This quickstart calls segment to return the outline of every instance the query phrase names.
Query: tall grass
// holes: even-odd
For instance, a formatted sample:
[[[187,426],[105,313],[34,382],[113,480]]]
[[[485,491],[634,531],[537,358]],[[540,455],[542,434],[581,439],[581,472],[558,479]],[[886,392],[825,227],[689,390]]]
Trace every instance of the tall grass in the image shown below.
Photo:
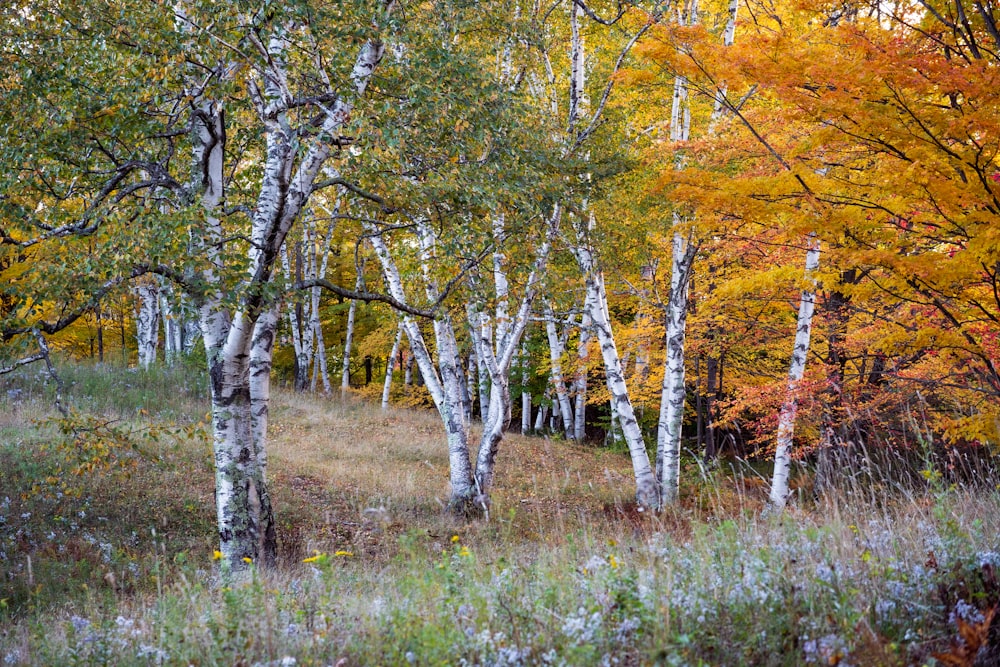
[[[438,421],[421,411],[382,411],[360,402],[277,393],[272,411],[272,476],[280,527],[282,565],[240,583],[220,581],[213,555],[211,457],[205,436],[176,434],[139,442],[133,466],[123,475],[104,473],[79,480],[80,495],[57,498],[29,493],[59,462],[35,455],[36,448],[59,435],[42,421],[46,391],[23,379],[23,393],[4,407],[0,428],[17,436],[0,449],[0,658],[4,664],[389,665],[661,664],[666,665],[932,664],[952,647],[959,620],[974,628],[1000,599],[995,570],[1000,564],[1000,499],[994,488],[955,485],[934,474],[909,476],[906,484],[855,470],[815,501],[803,475],[800,501],[782,517],[761,517],[766,488],[749,467],[739,463],[712,469],[688,466],[682,507],[655,517],[637,513],[632,502],[627,457],[557,441],[511,436],[504,442],[490,522],[458,523],[440,509],[447,484],[447,458]],[[75,368],[63,373],[75,391],[119,391],[119,397],[74,395],[72,400],[139,426],[198,419],[203,409],[199,395],[180,392],[174,370],[101,379],[102,369]]]

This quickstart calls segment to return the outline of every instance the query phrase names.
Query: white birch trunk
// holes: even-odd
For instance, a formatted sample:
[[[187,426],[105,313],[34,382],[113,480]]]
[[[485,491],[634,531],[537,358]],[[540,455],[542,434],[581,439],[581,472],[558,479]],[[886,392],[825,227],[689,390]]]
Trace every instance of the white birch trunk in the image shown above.
[[[474,417],[478,390],[478,354],[477,356],[474,344],[468,356],[466,371],[466,384],[469,389],[469,395],[466,410],[467,421],[471,423]],[[476,336],[473,332],[473,340]],[[471,389],[477,389],[475,393]]]
[[[812,322],[815,306],[815,273],[819,267],[820,251],[820,244],[814,233],[809,238],[805,273],[806,279],[812,283],[813,289],[804,290],[801,295],[794,346],[788,376],[787,394],[780,410],[777,434],[777,444],[769,503],[777,510],[784,509],[789,493],[789,477],[791,465],[791,450],[793,442],[795,420],[797,411],[797,387],[804,374],[809,350]]]
[[[390,395],[394,369],[401,344],[403,332],[403,325],[401,322],[397,328],[397,332],[391,352],[386,364],[386,371],[381,402],[381,407],[382,411],[387,411],[389,406]]]
[[[555,316],[550,305],[546,302],[545,306],[546,332],[549,344],[551,368],[550,376],[552,385],[556,394],[556,399],[561,418],[564,435],[569,441],[575,438],[575,430],[573,424],[573,410],[570,404],[570,400],[562,372],[561,361],[564,350],[558,335],[555,320]]]
[[[350,386],[350,360],[357,304],[357,300],[352,300],[349,309],[346,326],[341,379],[341,391],[344,392],[348,390]],[[359,291],[362,284],[362,276],[360,272],[356,279],[355,287],[355,291]]]
[[[295,294],[293,298],[286,300],[286,310],[295,358],[295,368],[294,387],[295,391],[304,391],[305,385],[303,378],[309,366],[312,331],[307,332],[303,324],[303,320],[309,317],[308,309],[302,307],[301,295]],[[285,243],[281,250],[281,261],[286,283],[286,289],[291,290],[293,284],[304,277],[301,274],[301,249],[296,243],[296,251],[293,255],[289,248],[289,243]]]
[[[455,366],[456,347],[450,320],[447,316],[434,322],[438,361],[441,371],[440,376],[418,326],[411,315],[404,315],[402,320],[413,358],[418,366],[444,425],[448,446],[451,490],[450,507],[455,512],[466,513],[474,509],[477,498],[468,444],[468,431],[461,400],[460,389],[456,374],[463,371]],[[390,295],[402,303],[408,302],[398,269],[383,238],[370,227],[365,230],[372,234],[371,243],[382,267],[383,276]],[[422,256],[430,252],[429,230],[423,229],[421,233]],[[427,279],[427,289],[433,294],[435,289],[431,281]]]
[[[136,320],[136,333],[139,368],[147,369],[156,362],[158,338],[159,311],[159,292],[158,285],[153,281],[141,283],[135,287],[135,291],[139,298],[139,308]]]
[[[636,501],[643,508],[659,508],[658,484],[646,450],[645,443],[630,399],[613,333],[607,308],[607,299],[602,274],[597,270],[590,248],[581,244],[574,249],[580,267],[586,277],[587,297],[584,301],[590,303],[590,313],[594,331],[600,345],[609,389],[619,424],[631,457],[636,484]]]
[[[168,364],[173,363],[183,352],[183,312],[180,305],[175,303],[173,289],[169,283],[160,284],[160,312],[163,323],[164,339],[164,357]]]
[[[575,440],[581,444],[585,438],[587,391],[587,380],[589,360],[589,348],[592,335],[592,319],[590,313],[591,304],[585,303],[589,295],[589,291],[585,296],[585,301],[580,330],[580,337],[578,345],[577,356],[579,369],[574,382],[575,415],[574,413]]]
[[[494,330],[485,314],[478,313],[481,342],[479,348],[490,376],[490,394],[488,408],[483,419],[483,431],[477,458],[475,476],[477,487],[487,506],[494,473],[495,458],[511,416],[510,371],[516,353],[519,348],[538,290],[538,283],[545,270],[551,245],[557,233],[561,218],[561,209],[557,204],[549,220],[544,240],[539,247],[517,311],[511,319],[509,312],[509,288],[504,267],[505,259],[499,250],[494,254],[494,283],[497,299],[495,315],[497,324],[495,328],[496,340],[492,346],[490,338]],[[498,216],[499,223],[494,225],[495,240],[499,249],[503,234],[503,218]],[[476,320],[475,308],[469,308],[473,313],[469,320]]]
[[[521,401],[522,418],[521,419],[521,433],[527,435],[531,431],[532,404],[531,395],[527,390],[529,378],[527,367],[528,357],[526,346],[522,341],[520,353],[521,377],[522,392]]]
[[[673,234],[673,251],[670,300],[668,306],[667,324],[666,357],[658,426],[657,459],[657,470],[663,503],[675,503],[679,496],[681,440],[686,393],[685,380],[685,361],[686,319],[688,304],[688,289],[693,259],[689,241],[679,231]],[[680,216],[675,215],[675,225]]]
[[[533,430],[537,433],[541,433],[544,429],[548,411],[547,407],[543,404],[538,408]],[[551,391],[547,389],[543,397],[547,401],[550,399]]]
[[[689,239],[679,229],[686,220],[675,210],[672,219],[673,230],[671,272],[671,287],[666,326],[666,352],[657,435],[657,478],[661,488],[661,499],[664,504],[673,504],[679,499],[679,487],[682,429],[686,395],[685,371],[686,318],[688,303],[688,289],[694,256]],[[688,141],[690,134],[690,111],[687,80],[678,75],[675,79],[671,116],[671,139],[675,144]],[[675,169],[683,169],[683,156],[677,147]],[[688,24],[694,21],[694,8]]]
[[[224,113],[218,102],[196,98],[192,103],[193,187],[200,196],[205,220],[194,228],[193,247],[209,259],[199,278],[207,287],[199,305],[211,386],[213,445],[216,470],[216,499],[219,536],[224,570],[232,572],[246,569],[246,563],[261,559],[266,566],[274,547],[273,516],[267,491],[265,441],[262,430],[266,425],[266,411],[254,416],[253,401],[265,406],[268,394],[260,376],[251,382],[251,358],[257,370],[269,365],[270,350],[261,336],[267,329],[267,318],[277,316],[265,299],[264,285],[270,282],[282,243],[311,195],[315,179],[332,150],[327,138],[338,135],[353,109],[354,97],[362,94],[383,53],[380,42],[364,43],[351,75],[353,93],[340,93],[307,143],[292,139],[290,126],[282,109],[289,98],[283,55],[287,47],[279,27],[267,46],[263,94],[252,77],[249,90],[263,122],[266,151],[262,181],[252,219],[246,276],[236,290],[240,300],[234,312],[226,307],[222,291],[233,292],[233,286],[224,286],[221,281],[223,232],[218,213],[223,197],[225,142]],[[185,18],[183,5],[176,7],[181,30],[196,29]],[[260,332],[256,331],[259,319],[266,318]]]
[[[329,395],[332,391],[327,364],[327,360],[325,344],[320,317],[320,303],[321,287],[313,287],[311,291],[311,319],[310,323],[315,342],[315,352],[314,369],[311,384],[311,391],[316,392],[317,375],[322,382],[324,393]],[[325,279],[328,268],[330,242],[335,225],[332,221],[328,225],[322,244],[316,248],[317,257],[314,261],[314,266],[318,264],[317,278]],[[333,212],[334,217],[339,211],[339,201]]]

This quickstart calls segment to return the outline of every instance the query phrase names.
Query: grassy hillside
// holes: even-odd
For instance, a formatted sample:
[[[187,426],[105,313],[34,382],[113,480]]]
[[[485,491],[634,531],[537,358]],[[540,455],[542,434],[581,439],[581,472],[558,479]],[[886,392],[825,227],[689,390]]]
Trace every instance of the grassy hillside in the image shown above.
[[[989,611],[1000,599],[995,570],[1000,564],[1000,502],[993,479],[968,488],[946,488],[932,469],[922,489],[854,481],[817,503],[804,485],[800,502],[783,517],[760,518],[766,487],[750,466],[727,463],[712,471],[688,463],[681,508],[658,517],[634,511],[630,461],[618,452],[511,434],[502,448],[490,521],[463,524],[441,511],[447,491],[447,462],[442,429],[433,413],[404,410],[385,412],[359,401],[276,393],[271,415],[271,472],[278,516],[281,564],[277,572],[257,572],[249,583],[227,586],[216,579],[212,463],[204,424],[206,401],[199,373],[184,368],[143,373],[72,367],[63,372],[71,404],[81,411],[58,423],[51,402],[53,388],[32,374],[4,382],[0,405],[0,656],[4,664],[352,665],[695,664],[974,664],[962,655],[998,644]]]

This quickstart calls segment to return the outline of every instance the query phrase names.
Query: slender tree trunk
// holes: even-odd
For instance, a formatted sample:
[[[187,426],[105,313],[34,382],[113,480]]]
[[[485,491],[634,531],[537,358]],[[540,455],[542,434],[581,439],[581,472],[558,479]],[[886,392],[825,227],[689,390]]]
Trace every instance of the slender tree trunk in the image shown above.
[[[470,350],[467,362],[466,371],[466,383],[468,396],[466,406],[466,413],[467,421],[472,422],[475,413],[476,397],[478,390],[478,364],[477,360],[478,356],[475,349],[475,344]],[[473,338],[475,334],[473,331]]]
[[[521,398],[521,434],[526,435],[531,431],[532,404],[531,395],[527,390],[529,379],[528,366],[527,368],[528,357],[526,344],[522,341],[519,356],[519,364],[521,368],[521,385],[522,389]]]
[[[704,401],[706,419],[705,434],[705,456],[707,461],[714,461],[718,456],[717,436],[715,426],[715,400],[717,396],[717,383],[719,360],[714,354],[710,354],[706,361],[706,390]]]
[[[409,341],[411,352],[444,425],[448,444],[451,492],[450,507],[454,512],[462,514],[474,511],[478,501],[468,445],[468,432],[457,374],[463,372],[456,364],[457,350],[450,318],[446,315],[433,323],[436,342],[438,362],[436,367],[427,348],[419,327],[410,315],[403,316],[403,327]],[[390,294],[399,301],[405,303],[406,298],[399,272],[382,237],[374,233],[371,242],[382,267],[384,279]],[[433,244],[430,230],[420,229],[423,260],[428,262]],[[430,298],[436,298],[436,288],[431,280],[425,279]]]
[[[777,510],[784,509],[789,493],[789,477],[791,465],[791,450],[793,442],[795,420],[798,406],[797,397],[797,387],[804,374],[809,350],[812,321],[815,305],[815,288],[802,291],[798,315],[795,342],[788,375],[787,393],[780,410],[777,434],[777,442],[770,497],[770,505]],[[815,286],[816,282],[815,273],[819,266],[820,246],[815,234],[810,234],[806,261],[806,278]]]
[[[666,360],[657,433],[657,469],[663,503],[676,503],[679,493],[680,458],[683,417],[686,396],[685,377],[685,355],[686,321],[688,302],[688,288],[694,255],[690,241],[676,231],[673,236],[673,254],[670,301],[668,307]],[[680,217],[675,214],[675,226]]]
[[[168,364],[172,364],[183,351],[182,340],[183,336],[182,325],[182,314],[179,307],[175,308],[172,287],[168,284],[161,284],[159,291],[159,308],[163,322],[164,342],[164,358]]]
[[[95,312],[97,331],[98,362],[102,364],[104,363],[104,342],[103,311],[100,302],[98,302],[95,308]]]
[[[549,344],[551,367],[551,381],[555,392],[565,437],[569,440],[575,439],[575,430],[573,424],[573,411],[562,372],[561,361],[564,350],[557,331],[554,313],[550,305],[545,302],[546,331]]]
[[[397,332],[391,352],[386,364],[386,371],[381,403],[381,409],[384,411],[388,410],[392,380],[393,378],[393,371],[400,348],[403,331],[403,326],[401,322],[397,328]]]
[[[581,323],[577,355],[579,367],[574,384],[575,411],[574,416],[575,439],[579,444],[584,441],[586,434],[586,413],[589,348],[591,338],[592,320],[590,314],[591,304],[585,303]]]
[[[582,244],[573,249],[585,277],[588,293],[586,301],[590,303],[590,313],[594,331],[600,345],[607,381],[615,412],[631,456],[636,484],[636,500],[639,505],[646,508],[658,508],[660,503],[657,480],[646,450],[645,443],[628,392],[622,368],[621,360],[613,334],[607,308],[607,299],[602,275],[597,269],[590,248]]]
[[[349,309],[346,327],[342,366],[341,383],[341,391],[346,391],[350,385],[350,361],[353,335],[357,302],[352,300]],[[360,284],[356,284],[356,289],[360,288]]]

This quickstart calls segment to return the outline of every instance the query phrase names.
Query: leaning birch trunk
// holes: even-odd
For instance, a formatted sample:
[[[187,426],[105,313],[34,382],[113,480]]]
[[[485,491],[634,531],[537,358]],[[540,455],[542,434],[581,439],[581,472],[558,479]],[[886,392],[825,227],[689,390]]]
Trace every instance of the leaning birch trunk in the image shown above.
[[[562,372],[561,360],[564,350],[556,329],[555,316],[550,305],[545,303],[546,334],[549,344],[551,368],[551,380],[555,391],[559,411],[563,422],[562,426],[566,438],[570,440],[575,438],[575,430],[573,424],[573,412]]]
[[[386,364],[386,372],[381,401],[381,407],[382,411],[387,411],[389,406],[390,393],[393,376],[393,372],[396,362],[396,358],[399,352],[403,331],[403,325],[401,322],[397,328],[397,332],[391,352]]]
[[[815,306],[815,273],[818,269],[820,256],[820,243],[814,234],[810,234],[806,260],[805,278],[812,283],[813,288],[802,291],[798,314],[795,341],[788,376],[787,392],[779,414],[775,460],[769,501],[772,507],[777,510],[784,509],[789,493],[789,478],[791,463],[791,452],[797,408],[797,387],[804,374],[809,348],[812,322]]]
[[[455,374],[463,371],[455,367],[456,350],[449,317],[433,322],[441,371],[440,375],[428,350],[419,327],[411,316],[404,314],[402,322],[411,349],[411,358],[417,365],[445,428],[448,446],[451,493],[449,506],[454,512],[465,513],[472,509],[476,499],[475,486],[468,444],[468,431],[458,385]],[[387,289],[393,298],[402,303],[407,301],[399,272],[384,240],[372,227],[366,227],[366,232],[371,234],[370,242],[381,265]],[[428,289],[434,290],[428,282]]]
[[[494,472],[495,458],[511,416],[510,373],[512,363],[527,325],[538,289],[538,283],[545,270],[549,252],[561,219],[561,208],[556,206],[550,219],[545,238],[538,250],[517,311],[511,319],[508,307],[509,290],[502,257],[498,251],[494,256],[494,283],[497,297],[495,345],[490,343],[494,330],[485,313],[478,313],[480,342],[478,346],[490,375],[490,395],[488,409],[483,419],[483,431],[476,462],[475,479],[479,493],[487,510]],[[499,225],[495,227],[498,245],[503,235],[503,218],[499,217]],[[477,319],[474,308],[470,308],[470,322]]]
[[[597,269],[589,247],[581,245],[573,249],[585,277],[588,294],[585,303],[590,302],[590,314],[594,332],[600,345],[609,390],[612,396],[613,408],[631,457],[636,484],[636,501],[642,508],[659,508],[659,495],[657,481],[647,453],[645,443],[628,392],[617,347],[611,327],[607,306],[607,300],[603,277]]]
[[[143,369],[147,369],[156,361],[158,337],[159,312],[159,288],[154,282],[142,282],[135,289],[140,301],[138,314],[136,320],[136,334],[139,366]]]

